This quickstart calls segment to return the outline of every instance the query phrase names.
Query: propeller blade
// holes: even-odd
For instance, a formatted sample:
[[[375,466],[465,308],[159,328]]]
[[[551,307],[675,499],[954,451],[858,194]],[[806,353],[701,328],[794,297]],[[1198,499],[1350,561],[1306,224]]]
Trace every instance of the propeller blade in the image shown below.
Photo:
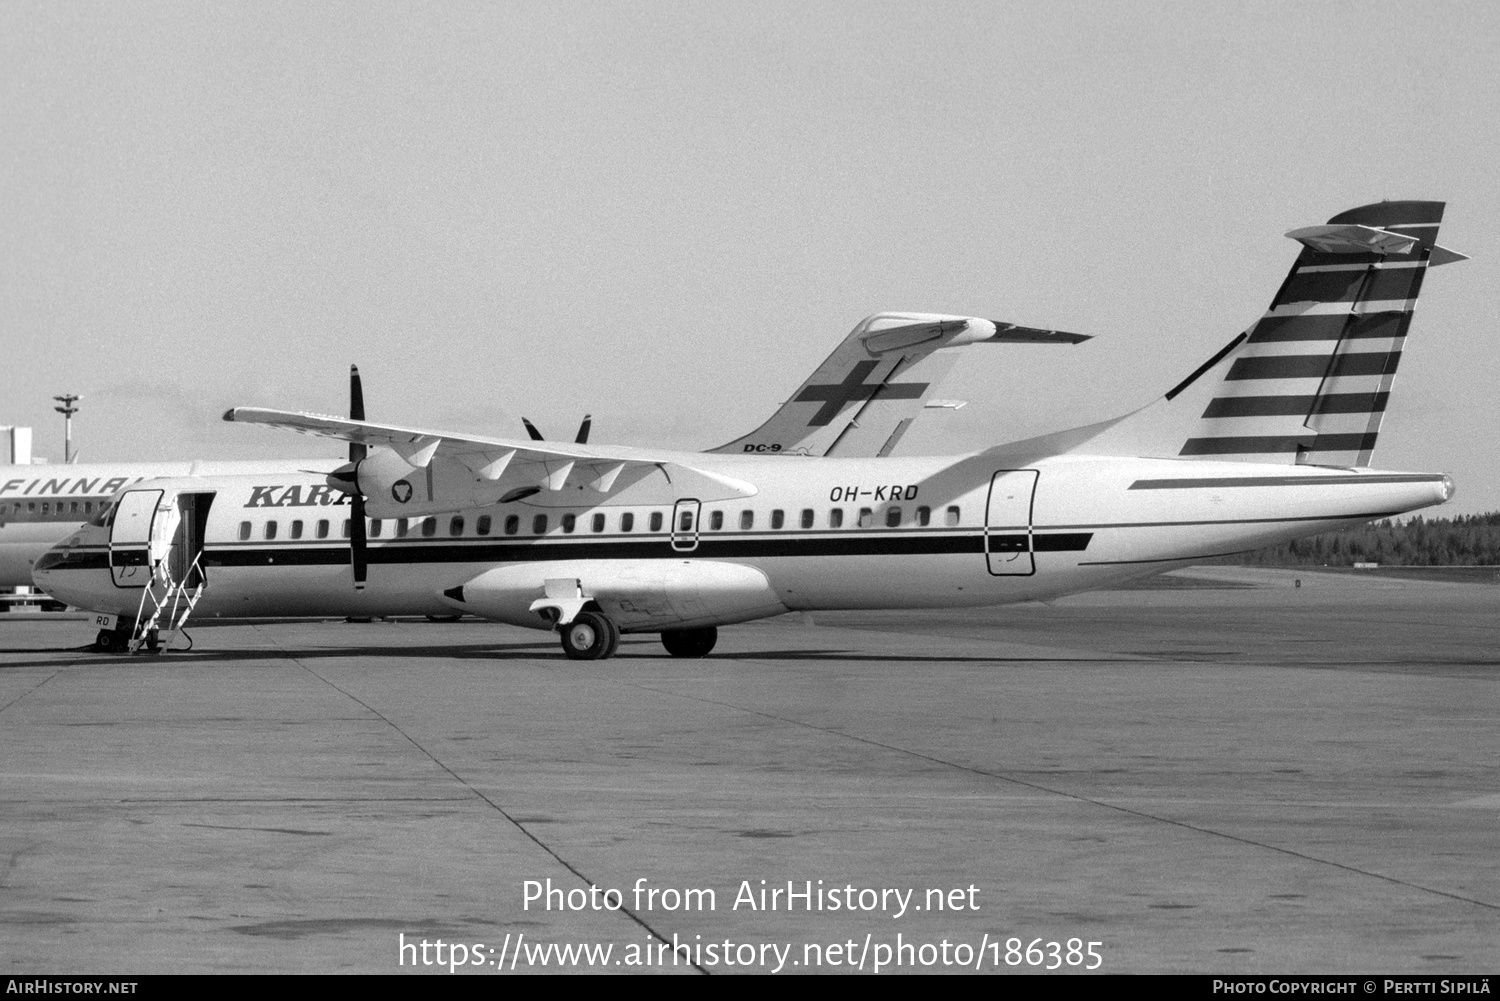
[[[350,419],[362,421],[366,418],[362,388],[362,382],[357,365],[350,365]],[[349,446],[349,458],[351,462],[358,462],[366,458],[367,448],[363,443],[351,442]]]
[[[529,435],[531,440],[537,441],[541,441],[545,440],[543,436],[533,424],[523,416],[522,421]]]
[[[575,441],[578,444],[586,444],[591,430],[591,414],[586,414],[579,428]]]
[[[355,488],[351,496],[351,520],[350,555],[355,590],[364,590],[367,577],[367,535],[364,499],[358,491],[357,464],[366,458],[367,446],[362,443],[350,442],[349,447],[349,460],[356,465],[351,474]],[[365,410],[361,379],[357,365],[350,365],[350,420],[365,420]]]
[[[357,493],[351,496],[351,528],[350,551],[354,585],[356,590],[364,589],[367,577],[367,539],[364,498]]]

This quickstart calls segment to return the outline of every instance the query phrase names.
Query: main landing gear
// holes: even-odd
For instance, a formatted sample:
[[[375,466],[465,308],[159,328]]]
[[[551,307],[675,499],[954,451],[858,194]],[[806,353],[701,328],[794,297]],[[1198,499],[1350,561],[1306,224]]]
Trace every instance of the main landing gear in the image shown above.
[[[563,650],[568,659],[579,660],[590,660],[605,659],[616,653],[620,640],[619,628],[606,616],[595,611],[581,611],[572,622],[561,628],[560,633]]]
[[[586,610],[578,613],[574,620],[559,630],[563,650],[567,658],[573,660],[602,660],[613,656],[618,649],[621,634],[614,622],[601,612]],[[661,640],[666,650],[672,657],[699,658],[706,656],[715,646],[718,636],[716,627],[662,631]]]
[[[700,658],[706,656],[715,646],[717,639],[717,628],[712,626],[703,628],[662,631],[661,638],[663,645],[669,654],[674,657],[691,658]]]

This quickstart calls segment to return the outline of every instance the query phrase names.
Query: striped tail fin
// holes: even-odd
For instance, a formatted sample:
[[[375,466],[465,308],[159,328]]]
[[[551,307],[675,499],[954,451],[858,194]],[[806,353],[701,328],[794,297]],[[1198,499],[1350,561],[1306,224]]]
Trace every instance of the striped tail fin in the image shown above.
[[[1113,421],[1064,433],[1057,440],[1066,450],[1115,455],[1158,456],[1351,467],[1369,466],[1421,286],[1428,268],[1467,258],[1435,244],[1444,202],[1398,201],[1363,206],[1334,216],[1328,223],[1287,233],[1304,247],[1265,315],[1155,404]]]
[[[1265,315],[1249,330],[1180,455],[1251,461],[1366,467],[1371,458],[1426,268],[1463,258],[1435,245],[1444,202],[1400,201],[1369,205],[1336,215],[1326,225],[1291,231],[1288,235],[1305,246]]]

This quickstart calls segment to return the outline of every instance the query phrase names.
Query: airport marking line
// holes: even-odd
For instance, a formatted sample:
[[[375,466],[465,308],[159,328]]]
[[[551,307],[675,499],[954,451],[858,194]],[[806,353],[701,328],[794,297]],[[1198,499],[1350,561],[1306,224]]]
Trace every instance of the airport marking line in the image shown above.
[[[543,841],[493,799],[470,783],[405,731],[401,726],[357,696],[325,677],[276,643],[281,657],[297,665],[317,679],[359,705],[392,728],[395,732],[466,789],[476,798],[486,804],[586,885],[596,885],[596,881],[592,880],[550,846]],[[669,940],[630,908],[621,907],[619,911],[664,945],[670,945]],[[709,975],[708,970],[693,962],[692,967],[704,975]]]
[[[61,671],[55,671],[45,678],[22,693],[3,706],[0,706],[0,713],[4,712],[27,696],[52,680]]]

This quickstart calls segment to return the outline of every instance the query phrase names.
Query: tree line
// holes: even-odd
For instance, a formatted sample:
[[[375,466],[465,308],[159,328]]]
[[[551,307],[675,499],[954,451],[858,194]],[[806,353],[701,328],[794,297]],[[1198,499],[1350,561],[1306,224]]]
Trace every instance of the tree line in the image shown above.
[[[1227,561],[1251,565],[1319,565],[1348,566],[1360,561],[1384,565],[1441,566],[1500,565],[1500,511],[1483,514],[1427,519],[1417,516],[1403,523],[1387,520],[1344,529],[1256,551]]]

